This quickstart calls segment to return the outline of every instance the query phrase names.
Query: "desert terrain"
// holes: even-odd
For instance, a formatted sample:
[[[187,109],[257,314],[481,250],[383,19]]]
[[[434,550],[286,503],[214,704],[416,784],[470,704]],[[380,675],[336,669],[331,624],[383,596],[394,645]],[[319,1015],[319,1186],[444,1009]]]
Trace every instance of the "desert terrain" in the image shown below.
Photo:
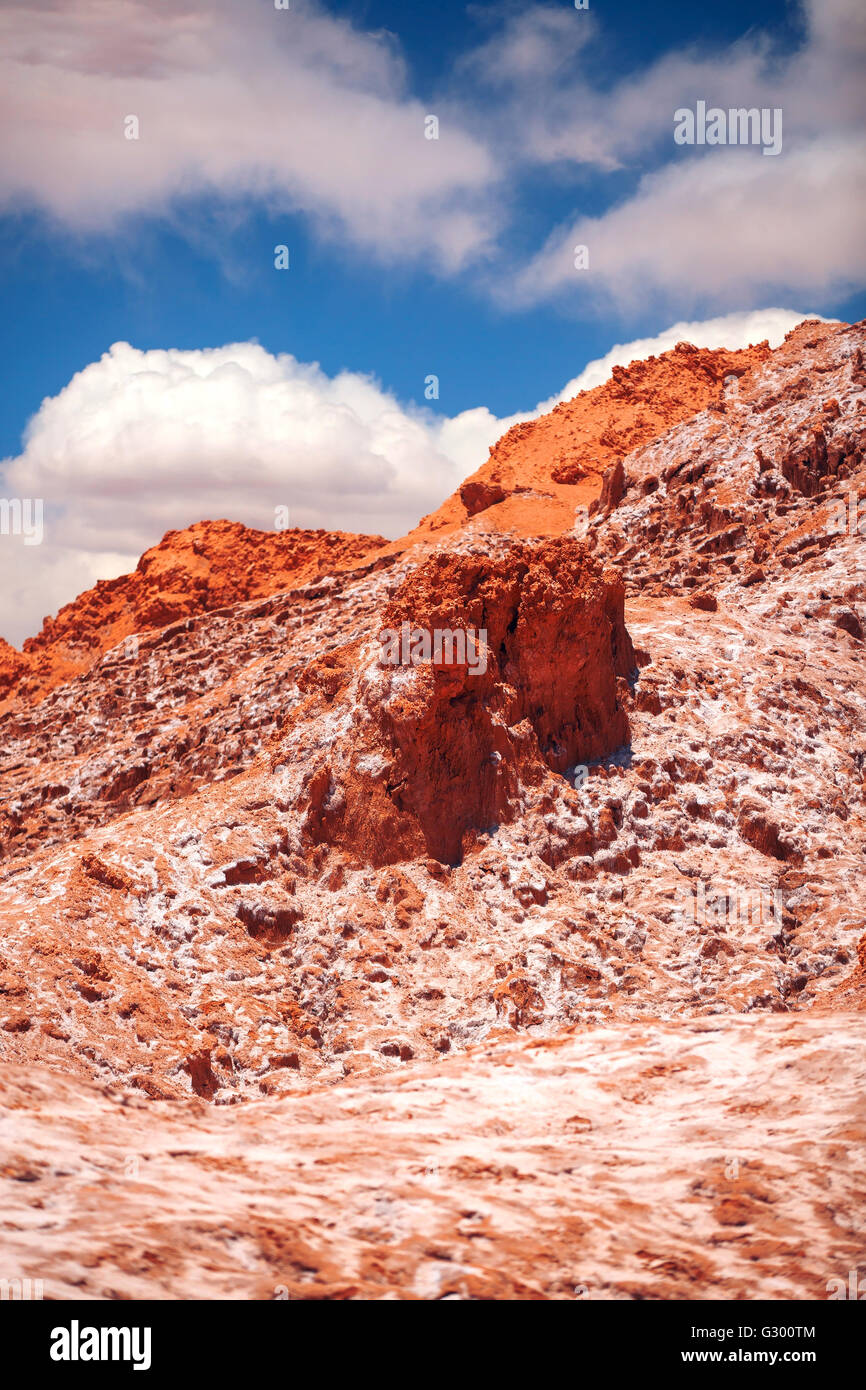
[[[780,346],[716,352],[681,343],[507,433],[459,490],[401,540],[323,531],[258,532],[219,518],[166,534],[131,573],[77,597],[19,650],[0,640],[0,1267],[57,1298],[816,1299],[866,1261],[866,460],[866,327],[806,320]],[[382,661],[383,631],[481,633],[483,661]]]

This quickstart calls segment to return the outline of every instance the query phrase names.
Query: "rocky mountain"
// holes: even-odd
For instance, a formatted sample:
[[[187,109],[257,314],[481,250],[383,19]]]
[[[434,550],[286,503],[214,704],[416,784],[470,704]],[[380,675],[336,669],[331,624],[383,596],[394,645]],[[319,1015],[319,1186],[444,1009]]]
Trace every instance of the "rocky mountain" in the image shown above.
[[[809,1297],[863,1254],[866,1123],[857,1099],[866,1020],[866,673],[866,327],[805,321],[776,351],[702,352],[684,343],[510,432],[453,498],[401,541],[313,532],[262,533],[215,521],[170,534],[128,575],[79,597],[20,652],[0,649],[0,1050],[3,1086],[15,1118],[0,1176],[13,1216],[0,1240],[21,1264],[93,1296],[377,1297],[678,1297]],[[232,1286],[224,1231],[228,1222],[248,1272]],[[121,1154],[137,1156],[133,1179],[120,1175]],[[109,1214],[96,1216],[96,1172]]]

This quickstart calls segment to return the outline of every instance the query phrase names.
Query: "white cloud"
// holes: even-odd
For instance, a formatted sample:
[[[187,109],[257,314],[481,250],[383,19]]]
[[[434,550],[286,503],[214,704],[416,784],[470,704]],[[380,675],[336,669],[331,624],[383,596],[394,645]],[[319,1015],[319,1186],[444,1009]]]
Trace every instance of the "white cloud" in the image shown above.
[[[314,0],[278,12],[269,0],[4,0],[0,7],[0,124],[12,133],[0,146],[0,209],[40,208],[81,232],[123,231],[133,215],[173,215],[181,226],[193,200],[207,195],[304,215],[320,234],[387,261],[403,258],[444,274],[472,269],[478,288],[508,306],[582,295],[592,313],[628,305],[694,315],[792,293],[838,298],[863,278],[863,125],[866,118],[866,11],[861,0],[802,0],[803,42],[787,53],[757,28],[729,47],[685,45],[613,83],[607,80],[617,52],[610,17],[555,4],[486,8],[478,12],[492,30],[485,42],[456,60],[449,100],[431,97],[433,111],[410,89],[405,62],[392,35],[364,32]],[[505,219],[538,193],[540,171],[635,174],[634,192],[591,219],[578,209],[525,264],[510,265]],[[702,98],[714,105],[782,108],[784,147],[778,159],[761,158],[760,151],[674,147],[673,112]],[[571,247],[590,245],[590,272],[575,272]],[[424,139],[425,115],[440,117],[440,140]],[[140,118],[140,140],[124,139],[125,116]]]
[[[749,158],[753,151],[721,150],[691,162],[673,164],[645,177],[634,197],[596,218],[585,218],[554,233],[540,254],[518,277],[517,296],[524,303],[561,294],[565,284],[580,281],[597,306],[612,300],[620,311],[648,304],[724,306],[733,297],[748,302],[797,287],[800,292],[822,296],[850,291],[866,277],[866,240],[862,233],[862,210],[866,201],[866,144],[862,137],[818,141],[777,159]],[[590,270],[574,269],[574,247],[589,247]]]
[[[441,503],[487,456],[489,447],[514,423],[547,412],[553,405],[607,379],[613,366],[666,350],[682,339],[700,346],[734,348],[769,338],[773,346],[804,316],[789,310],[770,309],[694,323],[678,323],[658,336],[620,345],[589,365],[556,396],[523,413],[500,419],[483,406],[444,418],[428,410],[401,404],[371,377],[345,372],[331,379],[318,367],[246,342],[215,349],[141,351],[121,342],[80,372],[57,396],[47,399],[28,426],[21,455],[0,465],[0,496],[45,499],[45,539],[41,546],[25,546],[21,537],[0,536],[0,634],[16,643],[37,631],[43,618],[100,578],[110,578],[133,569],[140,554],[168,530],[223,516],[264,530],[274,527],[276,507],[289,506],[292,524],[400,536]]]
[[[772,32],[754,28],[733,44],[709,48],[692,43],[665,53],[644,68],[603,87],[599,81],[598,51],[588,41],[605,34],[605,21],[540,4],[509,15],[499,35],[463,58],[478,83],[497,90],[505,64],[509,80],[509,101],[498,117],[505,120],[506,138],[527,163],[567,163],[593,165],[602,169],[627,168],[636,158],[662,146],[669,157],[675,153],[672,138],[674,110],[703,98],[710,106],[784,106],[786,137],[811,139],[834,132],[857,133],[866,117],[866,90],[862,78],[866,52],[866,13],[860,0],[798,0],[804,39],[791,52],[779,53]],[[516,50],[534,55],[538,62],[520,63],[509,58]],[[546,81],[538,88],[539,64],[543,65]]]
[[[407,93],[404,64],[387,35],[362,33],[312,0],[279,12],[268,0],[62,0],[5,0],[0,12],[0,125],[15,133],[0,145],[0,205],[43,208],[81,231],[105,229],[127,214],[162,212],[183,196],[209,194],[260,198],[278,210],[300,210],[327,230],[386,257],[428,258],[443,270],[453,270],[484,249],[492,232],[490,186],[498,174],[485,146],[439,108],[440,140],[424,139],[425,105]],[[123,122],[129,114],[139,117],[140,139],[126,140]]]
[[[504,277],[489,278],[490,292],[513,304],[559,299],[573,292],[594,312],[654,306],[694,313],[792,292],[838,299],[862,282],[866,268],[862,222],[866,183],[863,130],[866,119],[866,11],[861,0],[803,0],[804,39],[793,52],[780,53],[768,35],[756,29],[728,48],[675,50],[602,90],[593,71],[597,53],[586,47],[574,61],[553,66],[543,88],[516,70],[500,123],[519,167],[553,166],[640,173],[635,191],[592,217],[575,213],[503,289]],[[701,101],[724,109],[741,106],[782,110],[783,146],[778,158],[763,158],[759,149],[679,148],[673,143],[674,111]],[[543,5],[511,17],[499,46],[508,53],[509,39],[530,28],[545,36],[563,17]],[[493,90],[498,89],[497,49],[488,44],[476,52],[478,75]],[[574,246],[590,247],[590,271],[574,269]],[[576,33],[585,16],[571,16]]]
[[[530,5],[507,14],[489,39],[460,57],[457,68],[460,78],[480,81],[491,87],[525,88],[543,102],[546,91],[596,32],[595,17],[587,13],[578,14],[572,9],[555,8],[548,5]],[[478,18],[490,24],[495,23],[496,13],[480,12]]]
[[[445,495],[456,479],[453,464],[438,451],[432,414],[403,407],[370,377],[345,372],[331,379],[315,364],[304,364],[289,355],[274,356],[254,342],[211,349],[142,351],[120,342],[83,370],[56,396],[45,401],[25,433],[23,454],[8,464],[5,485],[12,495],[37,495],[66,509],[65,539],[89,548],[137,549],[158,530],[189,523],[204,516],[230,515],[255,526],[272,527],[276,505],[289,505],[299,524],[400,531],[432,495]]]

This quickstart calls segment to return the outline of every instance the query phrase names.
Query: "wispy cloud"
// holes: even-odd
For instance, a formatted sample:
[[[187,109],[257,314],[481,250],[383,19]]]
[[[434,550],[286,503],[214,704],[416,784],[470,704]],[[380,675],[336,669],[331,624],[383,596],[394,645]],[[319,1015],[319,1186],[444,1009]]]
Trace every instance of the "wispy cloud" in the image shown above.
[[[643,178],[636,195],[599,217],[582,219],[555,232],[540,253],[517,277],[517,297],[525,303],[559,295],[576,280],[574,246],[588,246],[591,268],[585,284],[586,299],[600,311],[613,300],[619,310],[722,307],[735,299],[747,304],[788,292],[791,285],[818,298],[852,289],[866,277],[866,240],[863,235],[862,209],[866,204],[866,148],[860,139],[845,139],[815,141],[792,152],[783,160],[744,159],[742,150],[719,150],[693,163],[671,165]]]
[[[866,12],[859,0],[805,0],[803,45],[781,55],[764,33],[756,32],[724,50],[704,54],[692,48],[667,54],[641,72],[601,92],[586,62],[549,85],[539,102],[528,85],[512,85],[509,124],[524,162],[634,173],[635,190],[596,216],[577,215],[554,231],[529,264],[518,268],[508,294],[524,304],[574,293],[590,308],[644,309],[660,304],[689,310],[760,301],[786,290],[838,297],[862,282],[866,268],[863,210],[866,205],[866,144],[862,135],[866,113]],[[781,109],[784,133],[781,157],[767,160],[755,148],[679,147],[673,143],[674,111],[702,100],[718,108]],[[575,271],[574,246],[589,246],[589,273]],[[510,20],[521,28],[533,22],[531,13]],[[537,23],[546,23],[547,7],[540,7]]]
[[[11,133],[0,150],[0,205],[41,208],[81,230],[105,229],[127,214],[158,212],[180,199],[210,194],[248,198],[306,214],[326,233],[343,236],[382,257],[428,257],[435,267],[452,272],[487,246],[494,228],[488,191],[499,175],[487,148],[439,107],[442,139],[425,139],[426,105],[407,91],[404,63],[394,42],[382,34],[364,34],[313,1],[279,12],[269,0],[210,0],[206,5],[165,0],[6,0],[0,14],[0,121]],[[139,120],[139,139],[126,139],[124,121],[131,114]]]
[[[608,14],[552,4],[471,8],[488,30],[483,42],[458,57],[450,85],[426,99],[411,91],[399,43],[390,35],[363,32],[316,0],[279,11],[267,0],[6,0],[0,11],[0,119],[11,133],[0,150],[0,208],[39,207],[79,230],[134,229],[134,215],[167,213],[194,221],[195,200],[209,197],[304,214],[318,233],[388,262],[405,259],[444,274],[465,274],[502,305],[571,300],[592,312],[664,306],[664,312],[708,313],[789,293],[838,297],[863,279],[863,126],[866,119],[866,13],[861,0],[803,0],[803,42],[782,52],[771,35],[753,29],[734,45],[699,48],[687,42],[618,80],[615,70],[616,36]],[[673,112],[698,100],[714,105],[782,109],[785,141],[779,159],[762,159],[758,150],[680,147],[673,143]],[[575,179],[575,213],[517,261],[507,234],[510,215],[524,211],[545,179]],[[590,247],[590,272],[576,272],[571,248]],[[440,118],[440,139],[425,140],[425,115]],[[140,139],[123,138],[128,114],[140,121]],[[579,206],[589,178],[593,181],[592,217]]]

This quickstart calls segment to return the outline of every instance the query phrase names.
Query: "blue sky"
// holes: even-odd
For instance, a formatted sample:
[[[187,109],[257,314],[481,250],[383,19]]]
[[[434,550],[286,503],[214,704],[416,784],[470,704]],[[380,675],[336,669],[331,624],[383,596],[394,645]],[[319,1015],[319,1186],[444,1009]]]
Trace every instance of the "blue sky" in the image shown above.
[[[1,17],[3,105],[13,137],[0,162],[0,270],[3,292],[0,487],[43,494],[55,518],[66,518],[66,569],[57,548],[31,548],[17,608],[55,607],[64,588],[119,569],[170,525],[196,520],[179,446],[190,438],[188,417],[171,436],[163,403],[157,435],[176,458],[177,494],[164,469],[158,506],[136,495],[152,471],[145,419],[130,420],[130,393],[147,357],[96,370],[112,343],[128,343],[141,354],[257,342],[274,358],[321,366],[315,385],[348,429],[339,459],[317,438],[305,404],[296,420],[308,451],[307,476],[352,474],[350,451],[373,406],[328,385],[343,372],[376,379],[384,399],[432,428],[479,407],[504,420],[554,395],[614,345],[652,338],[673,324],[777,308],[856,320],[864,315],[863,206],[851,171],[864,116],[854,77],[866,44],[859,0],[705,6],[591,0],[588,12],[567,4],[408,4],[403,0],[292,0],[291,12],[275,13],[272,0],[120,0],[107,8],[95,0],[10,0]],[[300,523],[400,529],[414,505],[434,504],[473,460],[435,436],[436,454],[451,462],[427,488],[406,483],[407,458],[381,454],[344,491],[363,498],[356,510],[335,504],[325,482],[317,504],[287,475]],[[696,101],[784,109],[786,145],[778,159],[763,159],[759,148],[677,149],[672,141],[673,109]],[[278,500],[273,468],[262,463],[262,488],[246,510],[228,484],[201,496],[199,514],[265,514]],[[244,392],[226,430],[239,441],[261,416],[257,394]],[[271,446],[250,441],[251,460],[239,461],[247,496],[255,491],[256,461]],[[577,240],[590,245],[590,271],[576,274],[569,249]],[[406,507],[376,509],[369,496],[402,489]],[[420,124],[428,111],[440,115],[440,140],[424,141]],[[123,141],[120,122],[137,110],[140,141]],[[290,246],[291,270],[274,270],[275,245]],[[424,401],[424,382],[434,372],[440,399]],[[226,461],[214,454],[210,477],[226,479]],[[291,432],[294,407],[286,395],[281,417]],[[242,370],[269,373],[264,358]],[[69,385],[86,368],[86,389]]]

